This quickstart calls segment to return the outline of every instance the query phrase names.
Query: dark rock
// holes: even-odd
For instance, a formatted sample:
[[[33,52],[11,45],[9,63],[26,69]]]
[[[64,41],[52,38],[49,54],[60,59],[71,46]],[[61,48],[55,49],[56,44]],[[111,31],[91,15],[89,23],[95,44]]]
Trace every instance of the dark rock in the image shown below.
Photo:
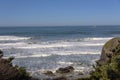
[[[31,76],[30,80],[40,80],[36,78],[32,78]]]
[[[12,61],[14,58],[15,57],[11,57],[7,59],[1,58],[0,59],[0,80],[37,80],[39,79],[32,78],[29,74],[29,73],[25,71],[27,70],[23,67],[14,66],[12,65]],[[0,53],[1,54],[3,55],[3,53],[1,50]]]
[[[14,80],[14,78],[17,78],[18,74],[18,72],[16,68],[15,68],[9,63],[8,62],[6,59],[0,59],[0,80],[4,80],[13,79]]]
[[[63,68],[58,68],[60,69],[56,70],[56,73],[61,73],[61,74],[65,73],[69,73],[75,70],[74,69],[72,66],[70,66]]]
[[[51,71],[47,71],[42,74],[44,74],[50,76],[54,76],[54,73]]]
[[[3,56],[3,51],[0,50],[0,58],[4,57]]]
[[[114,38],[112,39],[105,43],[105,44],[102,49],[101,56],[99,61],[96,62],[101,65],[104,64],[108,63],[111,57],[117,53],[118,53],[118,50],[120,52],[119,48],[120,50],[119,46],[120,48],[120,38]]]
[[[83,72],[79,72],[78,75],[84,75]]]
[[[65,77],[61,76],[61,77],[54,78],[53,80],[69,80]]]

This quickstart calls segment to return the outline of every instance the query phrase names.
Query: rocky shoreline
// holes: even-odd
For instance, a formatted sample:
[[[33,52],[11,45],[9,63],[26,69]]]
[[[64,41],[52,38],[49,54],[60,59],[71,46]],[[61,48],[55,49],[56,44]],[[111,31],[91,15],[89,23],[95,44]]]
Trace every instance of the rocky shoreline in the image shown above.
[[[75,67],[70,66],[62,68],[57,69],[55,72],[49,71],[39,72],[35,72],[34,75],[30,75],[30,73],[28,73],[24,67],[20,67],[16,65],[14,66],[13,67],[12,60],[14,60],[14,57],[11,57],[7,59],[5,58],[4,60],[3,55],[3,53],[0,49],[0,80],[75,80],[79,78],[83,78],[87,76],[89,76],[89,72],[83,72],[85,73],[78,71],[76,72],[74,68]]]
[[[3,53],[0,49],[0,80],[120,80],[120,67],[119,69],[120,63],[120,38],[114,38],[110,40],[104,45],[102,50],[100,59],[97,62],[96,60],[96,64],[95,66],[93,65],[94,70],[87,72],[83,72],[85,73],[78,71],[77,73],[74,68],[75,67],[70,66],[62,68],[57,69],[55,72],[50,71],[46,71],[42,73],[40,72],[36,72],[34,75],[30,76],[30,75],[26,70],[26,69],[22,67],[18,67],[17,65],[13,66],[12,63],[12,59],[13,61],[14,57],[9,57],[11,58],[5,59],[3,57]],[[36,78],[32,78],[34,77],[36,77]],[[38,77],[35,76],[40,76]]]
[[[39,72],[35,72],[33,76],[32,74],[30,77],[30,75],[26,70],[24,67],[18,67],[17,65],[13,66],[12,61],[13,59],[14,61],[14,57],[9,57],[11,58],[5,59],[3,57],[3,53],[0,49],[0,80],[75,80],[79,78],[83,78],[90,75],[89,74],[88,72],[83,72],[85,73],[78,71],[76,72],[74,68],[75,67],[70,66],[62,68],[57,69],[55,72],[49,71]]]
[[[62,79],[60,78],[65,78],[61,80],[74,80],[75,80],[79,78],[84,78],[90,76],[89,73],[90,72],[86,72],[76,71],[75,70],[72,66],[67,66],[69,67],[60,68],[55,71],[55,72],[47,70],[49,71],[46,71],[41,72],[39,71],[40,72],[35,72],[34,75],[31,75],[37,77],[38,79],[45,80],[60,80]]]

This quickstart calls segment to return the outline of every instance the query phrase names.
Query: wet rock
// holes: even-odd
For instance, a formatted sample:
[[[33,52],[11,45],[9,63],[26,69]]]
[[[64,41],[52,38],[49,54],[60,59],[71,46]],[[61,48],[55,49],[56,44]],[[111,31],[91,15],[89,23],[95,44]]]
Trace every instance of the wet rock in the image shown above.
[[[32,77],[28,80],[39,80],[41,79],[33,78]]]
[[[0,50],[0,58],[4,57],[3,56],[3,51]]]
[[[71,66],[70,66],[63,68],[58,68],[60,69],[56,70],[56,73],[64,74],[65,73],[69,73],[74,71],[74,68]]]
[[[79,72],[78,75],[84,75],[83,72]]]
[[[52,80],[68,80],[66,77],[62,76],[60,77],[55,78]]]
[[[51,71],[44,71],[46,72],[42,73],[48,76],[54,76],[54,73]]]

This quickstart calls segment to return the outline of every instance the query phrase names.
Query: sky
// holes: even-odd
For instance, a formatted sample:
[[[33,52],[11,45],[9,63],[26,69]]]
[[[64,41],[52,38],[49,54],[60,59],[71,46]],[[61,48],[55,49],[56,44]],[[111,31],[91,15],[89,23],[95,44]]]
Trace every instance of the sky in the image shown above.
[[[120,0],[0,0],[0,26],[71,26],[88,25],[120,25]]]

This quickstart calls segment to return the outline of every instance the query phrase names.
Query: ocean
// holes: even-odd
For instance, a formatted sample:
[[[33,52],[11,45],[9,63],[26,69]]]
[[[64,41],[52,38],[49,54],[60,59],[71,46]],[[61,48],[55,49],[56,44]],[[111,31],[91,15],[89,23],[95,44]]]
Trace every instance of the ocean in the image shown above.
[[[77,70],[82,71],[89,71],[92,67],[92,65],[96,63],[94,62],[99,59],[101,54],[102,46],[103,46],[105,42],[114,37],[119,37],[120,35],[120,26],[57,26],[51,27],[53,26],[45,27],[36,27],[32,26],[34,27],[0,27],[0,48],[4,53],[4,58],[7,58],[11,56],[13,56],[16,58],[13,60],[13,64],[26,67],[27,70],[34,73],[35,72],[39,71],[50,70],[54,71],[59,68],[61,67],[72,66],[74,67],[77,72]]]

